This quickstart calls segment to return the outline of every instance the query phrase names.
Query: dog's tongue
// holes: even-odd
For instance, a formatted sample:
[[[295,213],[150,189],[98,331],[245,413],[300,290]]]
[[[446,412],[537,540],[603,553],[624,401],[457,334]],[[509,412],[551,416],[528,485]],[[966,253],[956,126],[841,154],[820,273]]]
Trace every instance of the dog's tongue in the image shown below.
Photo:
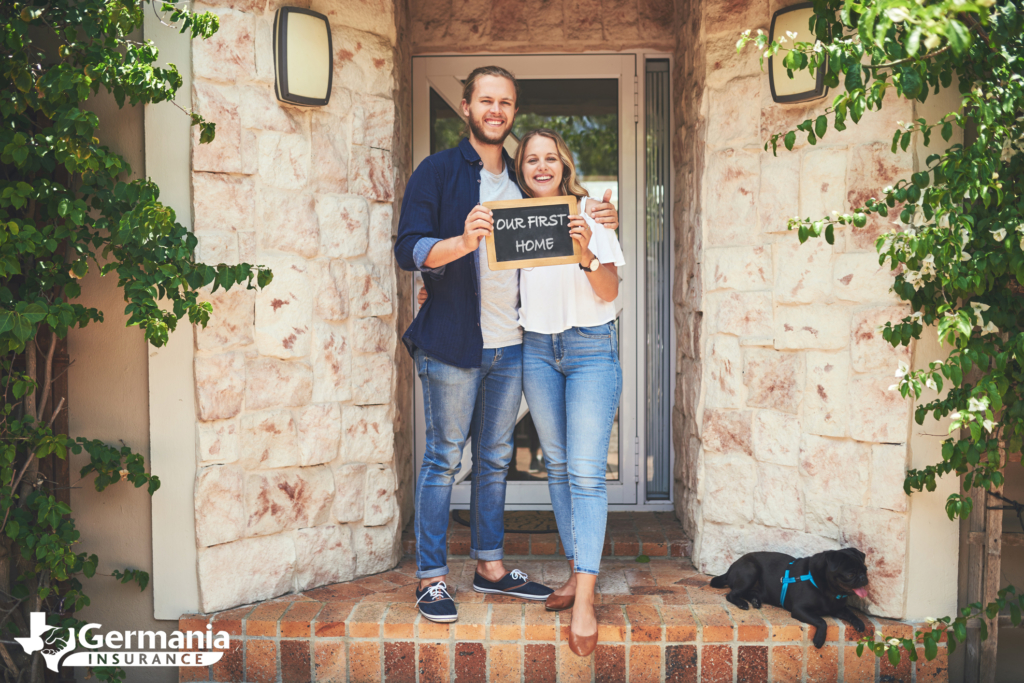
[[[865,598],[867,597],[867,591],[866,587],[861,587],[856,589],[855,587],[854,592],[858,597]]]

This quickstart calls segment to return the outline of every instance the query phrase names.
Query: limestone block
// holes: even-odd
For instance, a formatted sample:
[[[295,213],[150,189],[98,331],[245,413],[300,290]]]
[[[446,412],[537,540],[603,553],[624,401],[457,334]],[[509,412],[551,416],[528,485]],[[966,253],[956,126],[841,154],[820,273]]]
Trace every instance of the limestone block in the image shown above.
[[[389,277],[388,273],[392,271],[394,263],[392,234],[393,222],[393,211],[391,203],[376,203],[371,205],[371,213],[369,229],[369,244],[368,255],[372,264],[381,271],[385,278]]]
[[[192,41],[192,68],[193,78],[227,82],[231,83],[248,81],[255,76],[255,18],[252,14],[224,8],[210,8],[211,12],[219,17],[219,29],[211,38]]]
[[[194,231],[199,234],[211,231],[240,231],[253,230],[255,226],[255,196],[252,178],[215,173],[193,172],[192,177],[194,212]],[[218,125],[218,140],[220,136],[220,126]]]
[[[305,112],[282,103],[276,99],[273,85],[245,85],[239,88],[239,99],[241,106],[241,123],[243,128],[286,133],[300,133],[304,127]]]
[[[356,527],[352,529],[354,551],[357,559],[356,574],[360,576],[377,573],[391,569],[397,564],[401,556],[401,549],[400,536],[398,532],[398,519],[394,518],[388,525],[371,527]]]
[[[277,468],[298,465],[301,460],[295,424],[291,412],[287,410],[280,410],[260,413],[248,413],[241,418],[242,439],[242,457],[246,468]]]
[[[243,283],[228,290],[220,289],[210,294],[209,288],[203,288],[198,299],[203,302],[210,302],[214,308],[206,327],[194,326],[195,336],[195,348],[202,351],[213,350],[220,350],[232,347],[252,344],[254,340],[254,311],[256,291],[247,289]]]
[[[799,407],[804,378],[803,360],[800,355],[793,353],[781,353],[772,349],[746,348],[744,354],[743,381],[747,388],[746,405],[750,407],[772,408],[783,412],[796,413]]]
[[[792,467],[799,464],[800,440],[800,420],[794,416],[771,410],[762,410],[754,413],[752,425],[752,437],[753,455],[760,462]]]
[[[332,27],[345,26],[386,38],[393,45],[397,42],[396,27],[395,6],[391,3],[378,0],[348,0],[343,4],[328,0],[312,0],[309,8],[327,15]]]
[[[383,465],[374,465],[366,467],[365,501],[363,524],[368,527],[385,525],[395,517],[397,510],[397,505],[395,497],[396,482],[394,472],[390,467]]]
[[[877,252],[858,252],[838,255],[836,259],[834,271],[834,289],[837,299],[858,303],[897,303],[900,299],[891,289],[896,275],[887,265],[883,266],[879,265]]]
[[[216,355],[195,357],[194,362],[194,372],[197,416],[200,421],[211,421],[234,417],[241,411],[244,392],[245,379],[244,360],[241,353],[227,353]]]
[[[352,193],[378,201],[391,201],[394,196],[394,184],[395,178],[392,157],[388,151],[362,146],[352,145],[349,162],[349,188]]]
[[[757,468],[757,484],[754,490],[754,521],[765,526],[804,530],[804,514],[799,473],[797,468],[761,463]]]
[[[351,532],[348,526],[329,524],[313,528],[301,529],[293,532],[296,556],[295,591],[301,591],[325,585],[352,580],[355,576],[356,561],[351,538]]]
[[[356,351],[367,353],[385,353],[393,356],[397,345],[397,336],[393,328],[379,318],[372,317],[370,318],[361,318],[353,320],[353,346]]]
[[[243,173],[241,150],[241,128],[236,89],[234,87],[214,84],[196,80],[193,84],[193,106],[205,119],[217,125],[217,135],[211,143],[199,144],[199,129],[192,129],[192,171],[208,171],[216,173]]]
[[[200,469],[197,475],[194,489],[196,536],[198,547],[206,547],[237,540],[245,534],[245,514],[243,502],[243,470],[235,466],[227,465],[215,465]]]
[[[365,253],[367,249],[370,218],[369,205],[365,198],[356,196],[318,195],[316,201],[316,213],[319,220],[320,234],[320,249],[323,254],[333,258],[351,258]]]
[[[801,424],[804,432],[822,436],[844,437],[848,435],[849,415],[849,380],[850,370],[849,357],[845,351],[834,353],[808,351],[806,355],[806,381],[801,412]]]
[[[308,180],[310,168],[310,141],[306,136],[299,134],[282,134],[266,132],[259,136],[258,149],[258,164],[261,181],[272,187],[295,190],[304,188]]]
[[[376,149],[391,150],[395,131],[395,104],[393,99],[364,95],[356,99],[363,112],[362,127],[360,131],[353,130],[353,143]],[[358,133],[361,139],[357,141],[356,137]]]
[[[894,347],[884,339],[880,328],[887,322],[897,323],[910,314],[909,307],[904,305],[862,310],[853,314],[851,338],[851,360],[853,369],[857,372],[890,371],[894,373],[900,361],[910,364],[911,346],[902,346]]]
[[[884,143],[885,147],[891,149],[891,141],[900,121],[909,122],[915,119],[915,101],[898,96],[894,90],[890,89],[885,97],[883,108],[873,116],[865,116],[855,125],[849,125],[847,130],[840,133],[842,137],[841,141],[852,146],[870,143]],[[916,115],[922,116],[923,112]]]
[[[714,332],[733,335],[743,338],[771,339],[773,334],[772,309],[772,296],[770,292],[733,292],[708,295],[705,311],[709,318],[713,321],[708,332]]]
[[[846,210],[846,178],[847,156],[844,150],[838,150],[834,148],[823,148],[805,151],[802,155],[799,180],[800,192],[800,217],[816,220],[829,216],[833,210],[842,213]],[[850,128],[858,128],[859,124]]]
[[[390,315],[393,309],[389,285],[383,277],[377,267],[358,262],[348,263],[347,272],[347,290],[349,294],[352,313],[358,317],[385,316]]]
[[[705,199],[707,246],[756,245],[760,241],[755,204],[758,196],[760,180],[760,150],[753,151],[730,150],[710,153],[705,182],[706,194]]]
[[[750,290],[765,290],[771,287],[773,269],[770,248],[764,246],[742,247],[731,247],[709,248],[704,252],[705,265],[709,278],[709,291],[726,289],[743,291]]]
[[[341,438],[341,408],[335,403],[310,405],[298,412],[299,444],[302,456],[301,465],[307,466],[332,462],[338,455]]]
[[[254,59],[255,63],[255,75],[253,80],[263,83],[274,85],[276,69],[274,61],[274,47],[273,22],[274,18],[272,14],[265,14],[255,19]]]
[[[311,115],[312,187],[321,193],[343,193],[348,191],[349,130],[343,119],[323,111],[314,111]]]
[[[197,451],[200,464],[230,463],[236,461],[239,456],[240,443],[238,419],[233,419],[214,422],[199,422],[196,426]]]
[[[847,175],[847,206],[851,211],[862,207],[868,198],[883,199],[883,188],[902,178],[909,178],[913,171],[912,156],[909,152],[900,152],[893,154],[889,143],[877,143],[869,145],[860,145],[852,148]],[[881,234],[894,228],[893,221],[898,215],[900,207],[889,209],[889,215],[885,219],[870,213],[867,223],[864,228],[851,228],[848,235],[847,251],[857,250],[875,252],[875,240]]]
[[[345,319],[348,315],[348,304],[347,297],[343,295],[344,289],[340,291],[337,283],[331,272],[333,265],[337,265],[337,269],[343,273],[344,262],[333,262],[328,259],[317,259],[308,262],[309,274],[314,290],[314,314],[317,319],[335,321]],[[342,289],[345,284],[343,276],[340,282]]]
[[[760,71],[758,58],[748,49],[741,53],[737,53],[736,48],[737,37],[735,32],[706,37],[704,45],[707,72],[705,84],[708,88],[721,88],[734,79],[746,77],[755,77],[766,79],[765,75]]]
[[[760,89],[765,78],[757,76],[732,79],[720,89],[709,89],[710,105],[708,120],[707,144],[712,149],[720,149],[732,147],[741,147],[760,143],[759,136],[760,109],[749,105],[760,100]]]
[[[907,469],[907,454],[905,445],[877,444],[872,446],[872,472],[870,492],[870,499],[872,507],[890,510],[897,512],[905,512],[908,508],[909,496],[904,492],[903,485]]]
[[[907,519],[905,514],[884,510],[847,506],[842,509],[841,538],[845,545],[855,547],[865,553],[869,579],[867,599],[852,598],[855,605],[872,614],[885,617],[900,618],[903,612],[905,585]]]
[[[314,385],[313,390],[313,402],[346,401],[352,398],[351,382],[352,372],[352,361],[344,326],[322,322],[316,322],[314,328],[313,357]]]
[[[394,435],[392,412],[389,404],[371,407],[345,406],[342,411],[342,460],[346,462],[377,463],[389,463],[393,457]]]
[[[564,21],[564,14],[565,8],[563,3],[539,2],[518,3],[522,8],[522,13],[527,25],[528,34],[531,41],[553,41],[566,40],[566,33],[575,33],[575,31],[569,31]],[[570,39],[577,36],[569,36]]]
[[[327,466],[316,466],[249,473],[246,478],[245,493],[247,524],[247,533],[252,536],[269,535],[287,529],[316,526],[327,522],[334,492],[332,474]]]
[[[638,4],[641,36],[650,40],[663,40],[671,42],[675,40],[674,27],[674,3],[670,0],[641,0]]]
[[[703,525],[699,553],[695,553],[695,565],[700,572],[708,574],[723,574],[735,560],[747,553],[763,551],[779,552],[796,557],[803,557],[827,550],[837,550],[841,547],[837,541],[795,530],[767,527],[755,524],[739,525],[707,523]]]
[[[352,357],[352,401],[358,405],[374,405],[390,403],[393,399],[393,393],[395,370],[393,354],[383,353],[374,354],[357,354]]]
[[[783,304],[797,304],[822,302],[830,297],[832,290],[833,266],[833,249],[824,239],[810,239],[801,245],[796,235],[789,235],[786,239],[774,245],[775,269],[774,293],[776,302]]]
[[[238,257],[237,240],[236,234],[232,232],[208,232],[197,235],[198,243],[195,255],[198,263],[215,266],[222,264],[237,265],[239,261]]]
[[[196,8],[194,11],[207,11],[212,7],[230,8],[241,12],[258,13],[264,11],[266,0],[209,0],[205,2],[195,2]]]
[[[336,492],[332,508],[332,513],[337,522],[355,522],[361,520],[364,514],[365,506],[364,486],[366,478],[366,466],[361,464],[350,464],[337,467],[334,472]]]
[[[266,258],[266,262],[275,275],[271,284],[259,291],[256,297],[256,343],[260,354],[284,359],[303,357],[310,354],[313,300],[307,262],[297,257],[280,255]]]
[[[258,357],[246,361],[246,409],[250,411],[282,406],[302,406],[309,403],[312,395],[312,371],[306,363],[299,361],[288,362],[272,358]]]
[[[752,521],[754,506],[754,491],[757,479],[755,463],[751,458],[740,455],[716,456],[706,457],[704,468],[703,517],[705,521],[732,524],[744,524]]]
[[[842,503],[830,498],[826,498],[807,495],[804,499],[806,531],[822,537],[839,540],[840,536],[840,530],[839,526],[841,519]]]
[[[761,180],[757,203],[757,208],[760,230],[764,233],[789,233],[788,222],[799,210],[799,191],[800,157],[795,154],[783,152],[776,156],[766,153],[762,154],[760,160]],[[762,76],[764,87],[768,89],[768,84]],[[746,107],[750,108],[748,103],[743,103]]]
[[[444,38],[449,23],[452,19],[453,9],[449,2],[438,2],[436,3],[414,3],[409,6],[409,19],[410,29],[418,36],[420,41],[426,43],[431,43],[439,41]],[[481,23],[487,22],[488,17],[484,15],[479,18]]]
[[[742,373],[742,357],[738,338],[728,335],[714,335],[711,340],[707,366],[708,378],[705,405],[710,408],[741,408],[743,404]]]
[[[769,23],[768,2],[715,2],[704,5],[704,32],[709,36],[724,32],[730,34],[734,49],[737,34],[744,30],[762,28],[767,32]],[[757,64],[758,60],[755,54],[742,53],[742,56]],[[712,68],[709,59],[708,70]]]
[[[256,132],[248,129],[243,128],[241,132],[241,148],[240,152],[242,169],[241,172],[248,175],[254,175],[258,173],[258,137]]]
[[[238,241],[239,256],[240,262],[257,265],[257,243],[255,230],[254,231],[242,232],[237,233]]]
[[[812,304],[801,306],[780,306],[776,309],[774,319],[774,344],[776,349],[831,349],[835,350],[843,348],[848,345],[851,313],[849,309],[841,305],[827,304]]]
[[[889,443],[907,443],[909,433],[911,404],[909,399],[904,399],[897,390],[890,391],[889,387],[896,382],[895,377],[891,376],[855,376],[850,382],[850,435],[858,441]]]
[[[390,41],[371,34],[332,24],[332,38],[334,53],[334,66],[333,83],[335,88],[342,87],[352,91],[385,97],[390,97],[394,89],[394,76],[393,49]]]
[[[870,468],[870,451],[867,446],[853,441],[832,439],[806,434],[801,437],[800,458],[800,467],[805,495],[809,498],[827,498],[844,504],[859,505],[864,503],[867,493]]]
[[[739,411],[712,409],[704,410],[701,438],[704,449],[708,452],[726,454],[743,454],[748,456],[753,454],[751,438],[751,431],[752,411]]]
[[[264,600],[290,592],[293,588],[293,575],[296,563],[295,548],[292,539],[285,535],[279,535],[260,538],[249,538],[198,551],[198,578],[202,612],[209,613]]]
[[[761,89],[761,106],[760,139],[766,143],[774,133],[780,133],[795,129],[799,124],[808,119],[814,119],[819,115],[825,114],[833,97],[828,97],[805,103],[788,103],[782,104],[773,102],[769,86]],[[807,138],[805,133],[797,132],[793,151],[809,149],[810,145],[806,142]],[[778,153],[782,155],[792,153],[786,150],[781,139],[778,143]],[[840,138],[835,138],[834,142],[841,142]],[[757,61],[756,57],[751,53],[751,58]],[[765,64],[766,70],[768,65],[766,59]],[[830,145],[834,140],[829,140]]]

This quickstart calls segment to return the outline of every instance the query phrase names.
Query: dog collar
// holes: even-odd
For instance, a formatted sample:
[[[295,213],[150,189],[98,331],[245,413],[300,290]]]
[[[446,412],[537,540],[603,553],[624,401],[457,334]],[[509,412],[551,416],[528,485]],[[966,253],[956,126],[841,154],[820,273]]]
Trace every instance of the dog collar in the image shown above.
[[[797,577],[790,577],[790,572],[787,568],[784,575],[780,580],[782,584],[780,599],[780,606],[784,606],[785,598],[788,590],[788,586],[798,581],[809,581],[816,588],[818,588],[810,572],[804,575]],[[847,595],[836,595],[834,599],[839,600],[848,597]],[[790,565],[794,564],[791,561]]]

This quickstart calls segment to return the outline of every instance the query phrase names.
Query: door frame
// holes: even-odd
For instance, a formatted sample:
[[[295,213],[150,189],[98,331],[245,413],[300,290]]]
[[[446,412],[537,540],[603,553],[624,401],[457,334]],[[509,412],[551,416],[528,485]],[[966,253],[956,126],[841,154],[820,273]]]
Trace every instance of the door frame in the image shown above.
[[[644,447],[645,401],[641,400],[644,390],[645,343],[643,339],[645,311],[641,300],[644,294],[645,255],[642,234],[645,218],[643,198],[645,194],[643,167],[645,154],[641,136],[644,117],[644,59],[670,59],[670,54],[637,50],[612,53],[528,54],[419,55],[413,57],[412,73],[413,103],[412,137],[413,168],[430,153],[429,95],[431,87],[459,114],[462,84],[454,74],[465,74],[484,60],[504,66],[523,79],[568,77],[581,78],[616,78],[620,80],[619,146],[620,150],[619,183],[620,223],[633,229],[620,228],[620,241],[627,262],[637,267],[623,269],[619,299],[621,360],[624,372],[619,414],[619,480],[607,483],[610,509],[672,511],[672,499],[649,503],[645,500],[646,482]],[[550,509],[545,482],[509,482],[526,495],[509,495],[506,509]],[[425,422],[422,405],[422,387],[416,375],[413,396],[414,421],[413,456],[417,474],[422,461]],[[456,509],[469,507],[469,484],[457,484],[453,489],[451,508]],[[468,446],[457,481],[464,480],[469,464]],[[529,495],[532,488],[542,489],[543,495]],[[413,279],[414,292],[420,283],[418,272]],[[411,296],[412,304],[416,313],[416,296]],[[631,118],[629,103],[631,98],[633,102]],[[520,410],[520,418],[525,412],[525,405]],[[632,71],[632,85],[627,76]]]

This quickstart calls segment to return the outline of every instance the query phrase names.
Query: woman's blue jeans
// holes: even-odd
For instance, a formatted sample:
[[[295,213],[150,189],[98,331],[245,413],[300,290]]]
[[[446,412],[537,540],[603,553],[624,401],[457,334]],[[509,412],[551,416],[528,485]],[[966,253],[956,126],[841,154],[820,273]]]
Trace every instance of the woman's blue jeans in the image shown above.
[[[614,322],[594,327],[575,327],[558,334],[525,333],[523,348],[523,389],[541,443],[548,475],[550,496],[560,535],[568,559],[574,559],[575,572],[598,575],[603,548],[607,518],[606,470],[610,435],[622,388],[622,375],[618,357],[617,335]]]
[[[417,349],[414,358],[423,389],[426,430],[425,452],[416,487],[414,528],[416,539],[417,578],[424,579],[447,575],[447,534],[452,486],[459,469],[467,437],[472,437],[473,471],[471,485],[471,557],[482,561],[503,559],[504,513],[507,475],[513,452],[513,434],[522,397],[522,344],[495,349],[484,349],[481,368],[461,368],[441,362]]]

